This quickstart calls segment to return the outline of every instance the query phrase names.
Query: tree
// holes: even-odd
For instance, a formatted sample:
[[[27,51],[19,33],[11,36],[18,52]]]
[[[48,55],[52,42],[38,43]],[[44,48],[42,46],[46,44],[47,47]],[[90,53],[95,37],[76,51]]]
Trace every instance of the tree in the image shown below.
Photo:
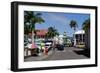
[[[29,29],[28,31],[27,29],[27,32],[31,31],[32,33],[32,44],[34,42],[34,38],[35,26],[36,23],[40,23],[40,24],[44,22],[43,18],[40,16],[43,14],[39,13],[36,13],[32,11],[25,11],[24,14],[24,22],[25,28],[24,32],[26,32],[26,31],[26,26],[28,30]],[[28,27],[29,26],[29,28],[27,27],[26,23],[29,23]]]
[[[24,24],[24,34],[29,35],[27,34],[32,32],[31,27],[29,23],[25,23],[27,24]]]
[[[64,44],[67,44],[67,33],[65,31],[63,34],[64,37],[63,38]]]
[[[87,31],[90,27],[90,19],[88,19],[84,21],[83,24],[83,30]]]
[[[85,32],[85,47],[88,49],[90,49],[90,18],[89,18],[83,22],[83,29]]]
[[[69,26],[70,24],[70,27],[74,29],[74,33],[75,33],[76,29],[78,26],[76,21],[75,20],[71,20]],[[75,44],[76,41],[75,36],[73,33],[74,40],[74,47],[76,43]]]
[[[78,26],[76,21],[75,20],[71,20],[69,26],[70,24],[70,27],[74,29],[75,32],[76,30],[76,29]]]
[[[46,34],[48,38],[52,38],[57,35],[59,35],[58,31],[54,28],[53,27],[49,27],[48,29],[48,33]]]
[[[65,31],[63,34],[64,37],[67,37],[67,33]]]

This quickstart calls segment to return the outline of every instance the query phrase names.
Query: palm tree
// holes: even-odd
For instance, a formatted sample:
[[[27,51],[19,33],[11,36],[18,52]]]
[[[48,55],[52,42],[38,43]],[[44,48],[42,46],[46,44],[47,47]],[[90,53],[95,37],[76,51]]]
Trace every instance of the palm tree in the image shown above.
[[[70,27],[74,29],[74,34],[76,30],[76,29],[78,26],[76,21],[75,20],[71,20],[69,26],[70,24]],[[73,33],[74,41],[74,47],[75,45],[75,40],[76,42],[75,36]]]
[[[90,18],[86,20],[85,20],[83,24],[83,29],[85,32],[85,47],[88,49],[90,49]]]
[[[54,28],[53,27],[49,27],[48,29],[48,33],[47,34],[46,33],[47,37],[52,38],[57,35],[59,35],[58,31]]]
[[[76,21],[75,20],[71,20],[69,26],[70,24],[70,27],[74,29],[75,32],[77,27],[78,26]]]
[[[27,22],[28,23],[31,24],[28,26],[30,26],[29,30],[32,31],[32,44],[34,42],[34,38],[35,26],[36,23],[40,23],[40,24],[44,22],[43,18],[40,16],[43,14],[39,13],[36,13],[32,11],[25,11],[24,14],[24,24],[25,26]]]
[[[67,33],[65,31],[63,34],[64,38],[63,36],[64,44],[68,43],[67,42]]]
[[[88,29],[89,27],[90,29],[90,19],[88,19],[84,21],[83,26],[83,30],[87,31]]]
[[[67,37],[67,33],[65,31],[63,34],[64,37]]]
[[[24,34],[27,35],[28,35],[28,32],[29,34],[32,30],[31,29],[30,22],[29,24],[28,22],[24,24]]]

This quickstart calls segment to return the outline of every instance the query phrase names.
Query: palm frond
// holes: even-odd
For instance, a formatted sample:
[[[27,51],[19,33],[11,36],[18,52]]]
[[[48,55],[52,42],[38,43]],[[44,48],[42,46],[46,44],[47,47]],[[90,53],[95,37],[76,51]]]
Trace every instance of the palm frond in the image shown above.
[[[83,28],[83,30],[87,31],[90,27],[90,19],[88,19],[84,21],[82,26]]]
[[[69,27],[76,29],[78,26],[76,21],[75,20],[71,20],[69,25],[71,26]]]

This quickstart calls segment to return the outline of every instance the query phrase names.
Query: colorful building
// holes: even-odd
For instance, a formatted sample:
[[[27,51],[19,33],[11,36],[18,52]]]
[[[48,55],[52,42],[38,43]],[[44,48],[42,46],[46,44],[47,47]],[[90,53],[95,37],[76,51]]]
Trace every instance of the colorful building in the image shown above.
[[[35,37],[38,38],[43,38],[43,39],[47,37],[46,35],[48,31],[47,29],[38,29],[40,30],[36,30]]]

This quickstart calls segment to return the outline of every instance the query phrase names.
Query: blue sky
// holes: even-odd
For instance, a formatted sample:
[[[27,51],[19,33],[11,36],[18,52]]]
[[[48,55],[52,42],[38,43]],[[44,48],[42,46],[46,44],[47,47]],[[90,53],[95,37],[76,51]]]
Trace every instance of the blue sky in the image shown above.
[[[55,27],[55,29],[57,29],[60,34],[64,34],[62,33],[66,32],[68,36],[72,37],[74,32],[73,30],[69,25],[69,24],[71,20],[75,20],[77,22],[78,26],[77,30],[81,30],[82,29],[82,25],[85,20],[91,17],[90,16],[89,14],[85,14],[73,13],[66,13],[52,12],[40,12],[38,13],[42,13],[42,18],[46,21],[44,23],[40,24],[36,23],[38,24],[35,24],[35,28],[38,29],[48,29],[48,27]]]

